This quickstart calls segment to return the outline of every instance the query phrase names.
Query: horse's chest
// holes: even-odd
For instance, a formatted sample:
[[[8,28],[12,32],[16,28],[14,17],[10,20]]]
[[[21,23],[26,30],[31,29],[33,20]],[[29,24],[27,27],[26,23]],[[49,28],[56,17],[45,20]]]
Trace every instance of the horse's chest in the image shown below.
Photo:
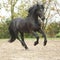
[[[25,26],[25,30],[28,32],[40,30],[38,29],[40,28],[38,24],[36,24],[33,22],[31,23],[27,23]]]

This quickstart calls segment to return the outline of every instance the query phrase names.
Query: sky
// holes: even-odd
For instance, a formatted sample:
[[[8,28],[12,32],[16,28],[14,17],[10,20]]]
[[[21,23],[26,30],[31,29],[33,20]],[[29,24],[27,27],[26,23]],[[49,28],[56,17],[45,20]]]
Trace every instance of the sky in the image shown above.
[[[6,11],[5,12],[5,8],[1,8],[3,9],[0,9],[0,16],[5,16],[5,18],[6,18],[10,17],[11,13]],[[58,14],[52,18],[52,21],[60,21],[60,16]],[[3,1],[6,3],[8,1],[6,0],[0,0],[0,3],[3,3]],[[20,0],[19,1],[17,4],[18,5],[21,3]],[[57,1],[60,5],[60,0],[58,0]],[[60,8],[59,6],[58,8]],[[1,21],[1,17],[0,19]],[[28,1],[29,0],[27,0],[27,1]],[[31,1],[32,3],[32,0]],[[15,10],[16,10],[16,9],[15,8]],[[52,11],[52,13],[53,13],[53,12]]]

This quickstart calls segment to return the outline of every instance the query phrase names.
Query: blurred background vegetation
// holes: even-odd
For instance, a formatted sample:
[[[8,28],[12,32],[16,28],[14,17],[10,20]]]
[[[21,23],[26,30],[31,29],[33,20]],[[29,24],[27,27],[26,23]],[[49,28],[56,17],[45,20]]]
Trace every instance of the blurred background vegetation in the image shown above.
[[[13,20],[14,18],[17,18],[17,17],[22,17],[22,18],[25,18],[28,15],[28,12],[27,11],[28,11],[29,7],[31,7],[32,5],[36,4],[38,1],[39,3],[43,3],[45,7],[45,17],[47,18],[45,20],[44,23],[41,22],[42,23],[42,27],[46,34],[47,36],[47,37],[50,37],[53,38],[53,37],[57,37],[58,38],[60,37],[60,21],[57,18],[59,18],[60,17],[60,4],[57,2],[57,0],[6,0],[5,2],[4,0],[1,0],[1,2],[0,2],[0,38],[9,38],[10,37],[8,29],[11,20]],[[25,34],[25,37],[32,37],[32,35],[29,35],[29,34]],[[3,14],[5,13],[5,15],[3,15],[1,14],[2,8],[5,12],[3,12]],[[57,15],[58,17],[56,17]],[[39,34],[42,37],[42,36]],[[10,15],[8,16],[8,15]],[[6,13],[5,12],[6,12]]]

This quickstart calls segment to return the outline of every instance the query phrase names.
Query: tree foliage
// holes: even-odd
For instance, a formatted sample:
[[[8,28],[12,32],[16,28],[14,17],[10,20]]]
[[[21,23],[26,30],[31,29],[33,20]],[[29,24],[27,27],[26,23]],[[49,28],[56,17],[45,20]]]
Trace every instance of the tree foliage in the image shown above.
[[[9,38],[10,37],[8,29],[10,21],[8,20],[3,23],[0,23],[0,38]]]
[[[7,0],[7,2],[4,2],[5,1],[3,0],[3,4],[2,2],[0,5],[0,9],[4,8],[9,14],[9,11],[11,15],[10,16],[8,20],[6,17],[2,18],[4,17],[1,18],[0,16],[2,24],[1,22],[0,24],[0,38],[5,37],[9,37],[8,28],[10,21],[11,20],[12,20],[17,17],[20,17],[25,18],[28,14],[28,12],[27,12],[30,6],[33,6],[31,5],[38,3],[36,2],[41,3],[41,1],[44,5],[45,9],[45,18],[46,16],[44,23],[44,25],[42,22],[42,27],[43,25],[46,32],[47,32],[48,36],[53,37],[57,36],[55,35],[59,33],[60,29],[60,23],[52,22],[53,18],[57,15],[59,15],[60,17],[60,4],[56,1],[58,0],[32,0],[34,1],[28,0],[20,0],[20,5],[19,3],[19,5],[16,4],[19,2],[19,0]],[[16,8],[17,12],[15,10]],[[1,13],[1,9],[0,11]],[[4,24],[3,22],[4,20]],[[28,36],[27,34],[26,36]],[[58,9],[58,7],[59,7],[59,8]]]
[[[53,22],[47,26],[46,31],[49,37],[56,37],[56,33],[57,35],[60,31],[60,23]]]

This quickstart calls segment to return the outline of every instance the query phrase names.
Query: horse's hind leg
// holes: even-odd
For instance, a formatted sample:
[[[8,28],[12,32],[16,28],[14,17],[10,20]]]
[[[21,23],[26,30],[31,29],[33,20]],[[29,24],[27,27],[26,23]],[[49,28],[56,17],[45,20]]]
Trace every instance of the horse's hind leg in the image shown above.
[[[19,37],[17,37],[20,42],[21,42],[22,46],[26,49],[28,49],[28,48],[24,40],[24,35],[25,34],[21,33],[21,41]]]
[[[15,41],[16,37],[11,37],[11,38],[8,42],[12,43],[13,42]]]
[[[26,48],[24,49],[28,49],[28,48],[24,40],[24,35],[25,34],[21,33],[21,38],[23,43],[21,44]]]

